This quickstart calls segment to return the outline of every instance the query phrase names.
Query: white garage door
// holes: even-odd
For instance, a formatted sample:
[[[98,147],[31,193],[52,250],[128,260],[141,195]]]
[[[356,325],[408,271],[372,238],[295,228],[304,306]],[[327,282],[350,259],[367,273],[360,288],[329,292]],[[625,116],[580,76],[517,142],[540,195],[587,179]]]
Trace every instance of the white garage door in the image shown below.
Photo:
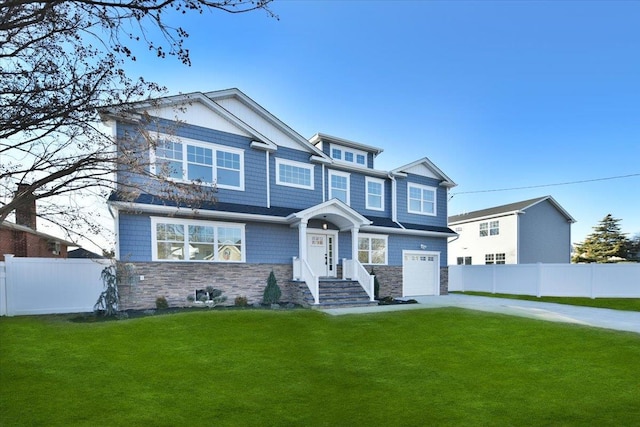
[[[440,291],[439,281],[439,260],[440,252],[416,251],[411,251],[405,250],[403,253],[403,296],[407,297],[412,296],[439,295]]]

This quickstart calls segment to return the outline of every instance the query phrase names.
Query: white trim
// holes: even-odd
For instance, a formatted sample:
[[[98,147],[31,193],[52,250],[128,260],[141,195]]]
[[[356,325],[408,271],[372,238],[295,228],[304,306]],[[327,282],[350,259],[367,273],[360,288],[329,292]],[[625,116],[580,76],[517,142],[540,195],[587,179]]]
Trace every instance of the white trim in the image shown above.
[[[338,254],[339,254],[338,246],[339,236],[339,230],[327,230],[315,228],[310,228],[306,227],[305,238],[306,251],[304,260],[310,263],[309,254],[309,234],[317,234],[327,236],[331,236],[333,244],[333,256],[332,260],[333,262],[331,272],[331,274],[323,277],[337,277],[337,269],[339,258]],[[328,245],[328,239],[327,241],[327,247]]]
[[[269,151],[265,151],[266,165],[266,202],[267,208],[271,208],[271,201],[270,182],[270,169],[269,165],[270,161],[269,155]]]
[[[407,212],[411,214],[415,214],[429,216],[437,216],[437,188],[425,185],[409,182],[407,184]],[[426,190],[433,192],[434,201],[433,199],[434,207],[434,213],[422,211],[422,202],[421,205],[421,210],[417,211],[411,210],[411,206],[410,189],[413,187],[421,190],[421,201],[423,201],[422,196],[422,191]]]
[[[358,239],[363,238],[369,239],[369,243],[371,243],[371,239],[382,239],[385,241],[385,245],[384,262],[382,263],[376,263],[366,262],[368,263],[360,262],[364,265],[369,265],[373,266],[380,265],[388,265],[388,258],[389,250],[388,239],[388,235],[384,234],[358,233]],[[359,260],[359,253],[352,257]],[[371,257],[371,249],[369,249],[369,257]],[[359,241],[358,246],[359,248]]]
[[[345,163],[343,164],[361,166],[359,167],[367,168],[367,152],[354,148],[343,145],[332,143],[330,143],[329,146],[330,157],[336,162]],[[332,155],[334,150],[339,150],[341,154],[341,158],[336,158]],[[358,154],[364,157],[364,163],[358,163],[357,158]],[[347,152],[353,155],[352,160],[347,160],[346,157]]]
[[[212,182],[203,182],[201,185],[221,188],[239,191],[244,191],[244,178],[245,174],[244,169],[244,150],[215,143],[159,133],[157,141],[165,140],[171,142],[182,144],[182,178],[176,178],[168,177],[167,179],[172,181],[190,183],[195,182],[187,179],[188,169],[187,146],[199,147],[212,150]],[[239,186],[232,186],[217,183],[217,173],[218,169],[217,162],[217,153],[220,152],[227,152],[239,155],[240,159],[239,181]],[[155,148],[151,147],[149,152],[150,160],[150,172],[156,175],[156,165],[157,161]]]
[[[370,210],[381,211],[385,211],[385,180],[377,178],[366,176],[365,179],[365,208]],[[381,188],[381,195],[380,193],[381,201],[381,206],[377,207],[369,205],[369,183],[375,183],[380,184]]]
[[[151,243],[152,261],[163,262],[193,262],[218,263],[222,262],[241,263],[246,262],[246,255],[247,245],[245,237],[245,223],[240,223],[184,219],[168,217],[150,217],[151,223]],[[215,259],[209,260],[199,260],[183,259],[179,260],[163,259],[158,259],[157,246],[157,224],[176,224],[185,226],[185,228],[192,225],[198,226],[213,227],[216,236],[218,227],[233,228],[240,229],[241,233],[241,255],[242,259],[239,261],[232,261]],[[184,256],[186,257],[188,253],[188,234],[186,228],[184,232],[185,237],[184,244]],[[212,245],[217,249],[217,236]],[[214,255],[217,259],[217,250]]]
[[[310,190],[314,190],[314,177],[315,169],[314,165],[311,165],[306,163],[285,159],[279,158],[275,158],[276,172],[275,170],[276,180],[276,184],[279,185]],[[298,168],[303,169],[309,170],[310,174],[310,185],[308,186],[300,184],[290,183],[285,181],[281,181],[280,176],[280,165],[285,165]]]
[[[346,194],[346,201],[342,201],[347,205],[350,205],[350,173],[345,172],[341,172],[333,170],[329,170],[328,176],[328,180],[329,200],[335,198],[341,200],[333,196],[333,188],[331,184],[331,178],[333,175],[342,177],[347,179],[347,183]]]

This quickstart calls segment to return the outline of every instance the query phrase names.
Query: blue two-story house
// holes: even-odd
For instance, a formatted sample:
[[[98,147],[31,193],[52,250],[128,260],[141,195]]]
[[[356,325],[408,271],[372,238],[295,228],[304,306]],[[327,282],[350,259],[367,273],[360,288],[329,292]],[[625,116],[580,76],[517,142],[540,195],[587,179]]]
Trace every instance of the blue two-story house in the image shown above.
[[[120,286],[122,308],[153,307],[157,297],[165,297],[170,305],[184,305],[208,286],[220,289],[232,303],[240,295],[252,302],[260,302],[271,270],[283,292],[282,300],[317,305],[341,303],[339,293],[332,296],[331,290],[347,282],[359,289],[365,302],[374,301],[372,270],[380,281],[380,296],[406,297],[444,294],[447,289],[447,238],[456,234],[447,227],[447,192],[456,184],[425,156],[388,172],[373,167],[382,149],[319,133],[307,140],[238,89],[174,96],[128,106],[126,114],[116,108],[102,111],[103,119],[111,124],[122,157],[132,154],[132,144],[151,139],[155,141],[142,151],[144,169],[139,162],[124,162],[116,178],[120,186],[108,202],[117,226],[116,258],[126,265],[129,279]],[[161,196],[163,181],[195,185],[213,198],[197,206]],[[130,183],[140,189],[131,196]]]

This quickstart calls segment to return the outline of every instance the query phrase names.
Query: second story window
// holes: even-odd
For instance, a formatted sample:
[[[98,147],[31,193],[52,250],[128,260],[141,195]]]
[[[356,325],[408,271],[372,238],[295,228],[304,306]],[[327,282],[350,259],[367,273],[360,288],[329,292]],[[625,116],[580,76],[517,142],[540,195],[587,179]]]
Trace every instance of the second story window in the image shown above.
[[[276,184],[312,190],[314,188],[313,171],[313,166],[308,164],[276,158]]]
[[[329,171],[329,199],[336,198],[342,201],[349,206],[350,200],[349,181],[350,175],[346,173],[334,171]]]
[[[408,183],[408,212],[410,213],[436,216],[436,189],[432,187]]]
[[[361,154],[357,154],[356,157],[356,163],[360,165],[366,165],[366,159],[365,155]]]
[[[339,160],[343,159],[342,158],[342,152],[340,149],[334,148],[331,150],[332,154],[332,158]]]
[[[368,177],[367,176],[365,180],[366,192],[366,209],[377,210],[384,210],[384,180]]]
[[[499,221],[492,221],[490,222],[484,222],[479,224],[479,236],[481,237],[485,237],[490,236],[499,235]]]
[[[157,174],[181,181],[196,181],[205,184],[216,184],[219,188],[224,188],[240,190],[244,190],[243,155],[243,151],[229,148],[216,146],[212,144],[200,143],[188,141],[176,142],[168,140],[160,140],[153,154],[153,171]]]

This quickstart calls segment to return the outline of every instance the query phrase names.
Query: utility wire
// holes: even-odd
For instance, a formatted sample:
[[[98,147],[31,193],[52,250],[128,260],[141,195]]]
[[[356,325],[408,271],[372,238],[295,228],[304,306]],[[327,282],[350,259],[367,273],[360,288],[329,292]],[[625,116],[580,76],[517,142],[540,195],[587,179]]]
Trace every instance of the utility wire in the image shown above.
[[[515,190],[538,188],[546,187],[567,185],[601,181],[626,178],[640,176],[640,172],[632,174],[593,179],[576,181],[564,182],[558,183],[537,185],[517,187],[497,189],[483,190],[468,191],[462,192],[450,193],[449,201],[454,195],[494,192],[508,191]]]

